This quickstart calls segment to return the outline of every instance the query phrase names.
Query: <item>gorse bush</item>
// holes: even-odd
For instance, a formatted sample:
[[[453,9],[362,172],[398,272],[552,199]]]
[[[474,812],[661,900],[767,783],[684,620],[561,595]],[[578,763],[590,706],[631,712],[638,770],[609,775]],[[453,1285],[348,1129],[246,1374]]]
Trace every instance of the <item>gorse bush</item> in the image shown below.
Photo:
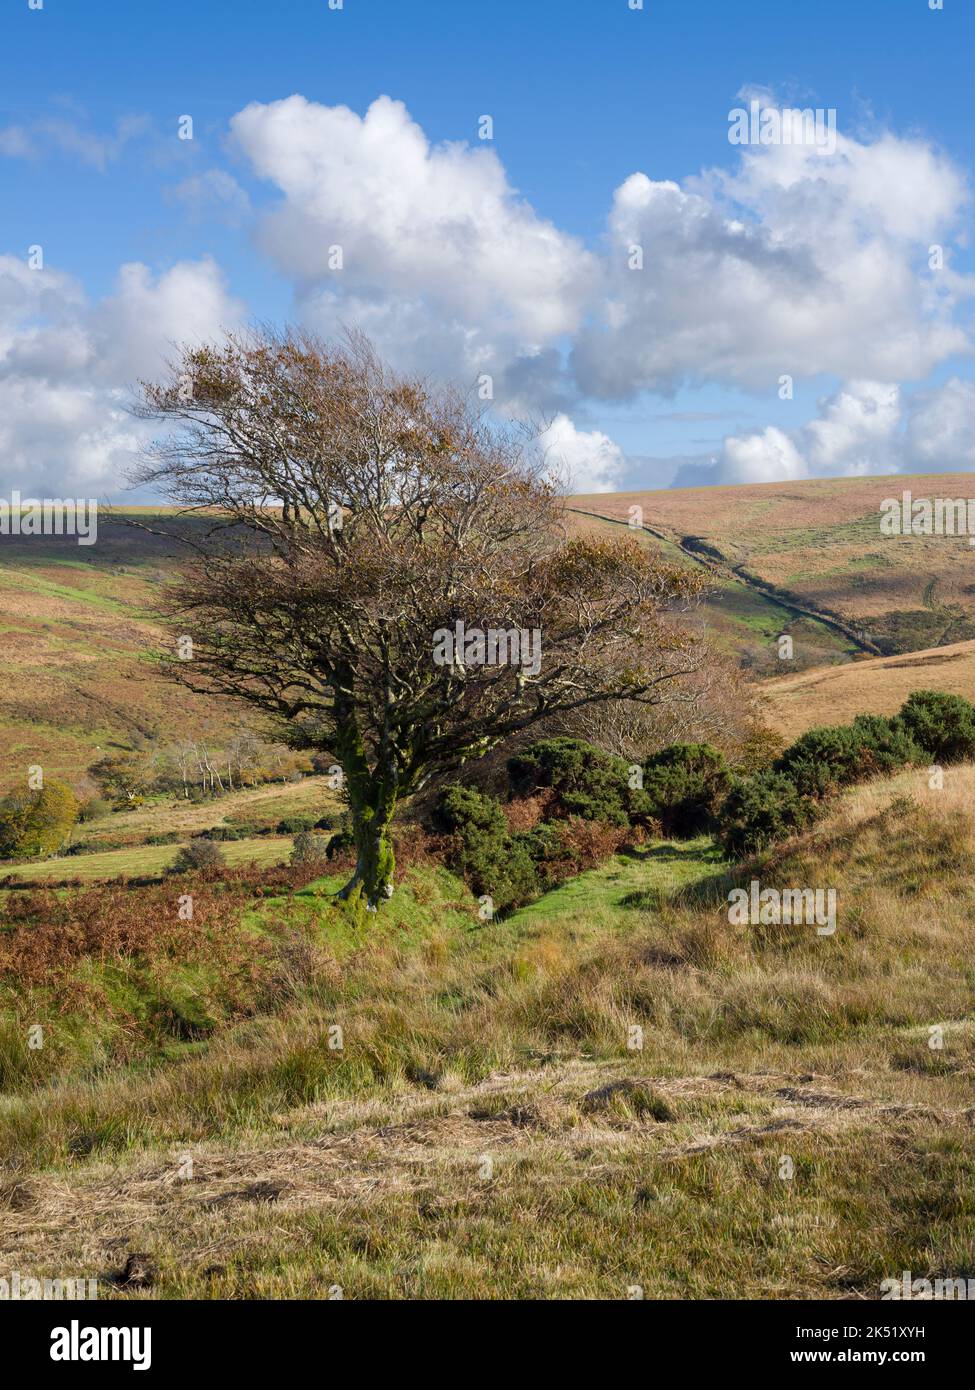
[[[462,786],[451,786],[441,793],[434,807],[431,818],[434,829],[449,838],[447,863],[462,875],[477,895],[490,895],[498,912],[532,901],[541,892],[541,884],[529,848],[533,832],[512,837],[500,802],[495,798]]]
[[[528,855],[535,867],[540,886],[546,888],[562,881],[571,875],[572,851],[563,834],[563,825],[550,822],[541,822],[528,831],[518,833],[513,837]]]
[[[833,794],[842,787],[856,780],[860,774],[859,760],[860,742],[851,727],[843,726],[810,729],[786,749],[773,765],[773,772],[787,777],[804,798],[820,799]]]
[[[326,863],[328,858],[329,836],[309,830],[305,830],[295,835],[289,862],[294,865],[305,864]]]
[[[975,705],[960,696],[927,690],[920,690],[912,693],[900,711],[900,720],[908,736],[936,762],[949,763],[975,759]]]
[[[181,874],[225,865],[226,861],[223,852],[217,843],[207,838],[195,838],[180,850],[167,871],[172,874]]]
[[[716,825],[721,805],[731,785],[731,774],[724,756],[709,744],[673,744],[650,757],[643,765],[643,788],[652,814],[659,822],[663,834],[668,837],[689,838],[709,831]]]
[[[548,788],[554,793],[556,814],[563,818],[571,816],[618,826],[626,826],[650,815],[650,804],[642,790],[630,786],[629,766],[624,759],[596,748],[581,739],[562,737],[539,741],[509,760],[507,765],[511,794],[516,797],[530,797]]]
[[[64,847],[79,816],[80,803],[72,789],[62,782],[51,778],[42,789],[11,792],[0,803],[0,858],[36,858],[51,855]]]
[[[923,755],[898,721],[876,716],[859,716],[852,725],[815,728],[802,735],[775,762],[774,771],[783,773],[791,779],[803,795],[818,799],[832,795],[840,789],[873,775],[888,774],[922,759]]]
[[[451,862],[478,893],[490,892],[497,902],[515,906],[619,850],[632,830],[680,839],[712,832],[730,857],[748,856],[809,827],[819,814],[820,804],[850,785],[934,759],[946,762],[975,757],[975,705],[957,696],[922,690],[911,695],[898,716],[860,715],[848,725],[811,728],[764,766],[775,747],[775,739],[763,739],[753,771],[736,774],[718,749],[702,743],[673,744],[649,756],[641,766],[642,786],[634,786],[633,769],[622,759],[574,737],[542,739],[507,761],[511,801],[506,806],[469,788],[453,787],[441,796],[435,818],[438,830],[455,838]]]
[[[329,837],[326,847],[326,858],[330,861],[336,861],[355,852],[355,838],[350,829],[339,829]]]
[[[975,707],[957,697],[917,691],[906,703],[899,716],[858,715],[850,725],[820,727],[805,732],[777,758],[771,770],[737,780],[721,810],[719,838],[727,854],[737,856],[753,853],[808,826],[818,813],[818,804],[846,787],[878,775],[888,775],[933,756],[935,747],[958,752],[965,747],[966,709],[972,714],[972,733],[975,737]]]
[[[754,853],[809,826],[818,814],[816,802],[800,793],[793,781],[781,772],[763,771],[752,777],[739,779],[733,785],[722,807],[721,822],[718,838],[727,857],[741,858]]]
[[[295,835],[304,832],[317,830],[330,831],[334,829],[334,821],[331,816],[325,815],[319,818],[309,815],[291,815],[283,818],[277,822],[276,833],[286,835]]]
[[[852,723],[862,741],[864,775],[887,774],[906,766],[917,765],[925,761],[925,751],[910,735],[901,716],[890,717],[871,715],[858,715]]]

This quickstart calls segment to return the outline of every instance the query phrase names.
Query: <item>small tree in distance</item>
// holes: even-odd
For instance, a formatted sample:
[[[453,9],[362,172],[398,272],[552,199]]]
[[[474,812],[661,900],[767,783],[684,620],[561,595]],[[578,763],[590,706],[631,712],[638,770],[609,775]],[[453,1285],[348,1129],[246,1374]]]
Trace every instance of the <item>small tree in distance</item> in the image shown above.
[[[55,779],[48,779],[42,789],[10,792],[0,803],[0,858],[37,858],[54,854],[66,844],[79,815],[80,801],[70,786]]]
[[[493,424],[459,392],[393,373],[360,335],[334,347],[302,333],[265,331],[182,352],[165,383],[145,386],[140,413],[173,429],[149,451],[135,479],[160,491],[183,512],[203,513],[211,523],[167,601],[175,633],[192,636],[192,660],[173,661],[173,672],[192,689],[250,703],[284,722],[291,745],[332,755],[342,771],[357,851],[356,869],[342,893],[374,907],[392,891],[394,865],[389,826],[399,799],[541,720],[611,698],[649,705],[668,699],[700,660],[696,642],[673,623],[672,612],[700,591],[698,576],[666,564],[632,539],[606,541],[571,537],[559,496],[526,436]],[[490,650],[459,648],[451,661],[435,660],[438,635],[462,623],[466,632],[540,633],[541,662],[505,659],[489,664]]]
[[[199,837],[193,839],[179,850],[167,871],[171,874],[181,874],[216,867],[223,867],[226,863],[224,853],[217,843],[204,837]]]

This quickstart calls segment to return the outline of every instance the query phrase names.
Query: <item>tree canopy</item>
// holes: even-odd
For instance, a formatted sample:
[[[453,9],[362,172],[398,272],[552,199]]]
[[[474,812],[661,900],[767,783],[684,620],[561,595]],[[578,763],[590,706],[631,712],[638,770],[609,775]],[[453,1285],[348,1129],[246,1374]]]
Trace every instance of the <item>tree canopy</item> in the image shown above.
[[[72,789],[61,781],[49,779],[42,788],[10,792],[0,803],[0,858],[36,858],[54,854],[66,843],[79,815],[80,803]]]
[[[533,724],[608,699],[650,704],[665,700],[701,660],[696,642],[674,622],[674,613],[701,588],[696,575],[667,564],[631,538],[595,540],[571,534],[558,491],[529,436],[497,425],[458,390],[394,373],[358,334],[335,346],[298,332],[263,331],[180,353],[164,383],[145,385],[141,413],[172,429],[154,443],[137,477],[163,493],[179,508],[209,515],[211,524],[167,601],[175,636],[191,637],[191,659],[173,661],[173,670],[190,688],[250,703],[283,722],[293,746],[328,751],[343,771],[359,859],[345,892],[374,906],[391,891],[394,862],[388,827],[399,799]],[[512,634],[539,639],[531,662]],[[444,632],[471,634],[444,656]],[[479,634],[501,636],[495,662]]]

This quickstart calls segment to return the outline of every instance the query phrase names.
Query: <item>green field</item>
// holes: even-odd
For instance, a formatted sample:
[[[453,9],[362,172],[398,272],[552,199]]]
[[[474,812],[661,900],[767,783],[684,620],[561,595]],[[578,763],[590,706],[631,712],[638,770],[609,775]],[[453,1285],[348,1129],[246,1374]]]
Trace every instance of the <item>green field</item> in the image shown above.
[[[137,845],[117,850],[65,856],[33,863],[7,866],[6,871],[19,881],[40,883],[75,878],[91,882],[124,876],[155,876],[163,874],[181,846],[177,843],[161,846]],[[221,844],[227,864],[235,865],[253,862],[261,866],[281,863],[287,860],[292,844],[291,837],[263,836]]]

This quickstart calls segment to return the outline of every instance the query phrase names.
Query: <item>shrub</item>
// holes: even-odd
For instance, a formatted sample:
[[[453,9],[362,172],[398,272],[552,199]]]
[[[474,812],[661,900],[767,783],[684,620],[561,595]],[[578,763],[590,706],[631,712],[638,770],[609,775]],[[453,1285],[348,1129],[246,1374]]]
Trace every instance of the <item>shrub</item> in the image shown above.
[[[201,837],[192,840],[180,850],[168,870],[169,873],[178,874],[219,866],[224,866],[226,862],[223,852],[217,843],[210,839]]]
[[[113,808],[111,801],[104,797],[93,795],[83,800],[80,804],[78,818],[79,822],[85,823],[102,818],[110,814]]]
[[[920,690],[912,693],[900,711],[900,719],[908,735],[936,762],[947,763],[975,759],[975,706],[963,697],[929,690]]]
[[[890,773],[902,767],[923,762],[925,758],[925,751],[911,736],[900,716],[888,717],[873,715],[858,715],[853,722],[853,727],[861,737],[864,757],[864,765],[869,773]]]
[[[527,854],[535,866],[540,888],[544,891],[572,876],[572,851],[563,834],[563,825],[542,822],[525,831],[516,833],[512,838]]]
[[[448,835],[459,834],[466,835],[474,830],[488,837],[506,838],[507,834],[507,823],[501,806],[496,798],[480,792],[473,788],[455,784],[444,789],[437,798],[431,814],[431,823],[437,832]]]
[[[889,773],[920,759],[921,753],[901,722],[877,716],[858,716],[850,726],[829,726],[809,730],[786,749],[774,765],[774,770],[786,774],[804,796],[819,798],[831,795],[843,787],[877,774]]]
[[[355,850],[355,840],[351,830],[341,829],[329,837],[326,847],[326,859],[331,862]]]
[[[9,793],[0,804],[0,858],[35,858],[54,854],[64,846],[78,817],[80,807],[77,796],[65,783],[52,779],[41,789]]]
[[[73,857],[94,852],[104,852],[131,847],[131,841],[124,838],[106,837],[95,842],[91,841],[76,841],[62,848],[60,856]]]
[[[524,836],[511,836],[500,802],[471,788],[455,785],[445,789],[437,799],[432,814],[433,827],[450,838],[447,854],[448,865],[463,875],[474,893],[491,897],[496,911],[502,911],[530,901],[539,894],[541,885]]]
[[[323,863],[327,862],[330,838],[323,834],[308,830],[299,833],[295,836],[289,862],[293,865]]]
[[[304,815],[290,815],[282,818],[277,824],[276,833],[283,835],[294,835],[313,830],[316,825],[315,817]]]
[[[784,774],[805,797],[822,798],[831,795],[844,786],[858,779],[861,774],[860,764],[862,741],[850,726],[828,726],[809,730],[786,749],[773,765],[774,772]]]
[[[731,785],[731,775],[724,756],[709,744],[673,744],[649,758],[643,768],[643,786],[652,814],[659,820],[663,835],[687,838],[709,831],[715,826],[719,809]]]
[[[781,772],[767,771],[734,782],[723,806],[719,838],[724,852],[731,858],[745,857],[811,824],[817,813],[816,804],[801,795],[794,783]]]
[[[234,839],[247,839],[276,833],[273,822],[244,821],[231,818],[228,825],[215,828],[229,833],[219,838]],[[215,830],[203,832],[204,834],[216,838]]]
[[[624,826],[649,814],[649,804],[643,792],[629,786],[629,766],[623,758],[600,750],[580,739],[561,737],[539,741],[508,761],[508,774],[511,793],[517,798],[531,797],[546,789],[554,791],[557,815]]]

